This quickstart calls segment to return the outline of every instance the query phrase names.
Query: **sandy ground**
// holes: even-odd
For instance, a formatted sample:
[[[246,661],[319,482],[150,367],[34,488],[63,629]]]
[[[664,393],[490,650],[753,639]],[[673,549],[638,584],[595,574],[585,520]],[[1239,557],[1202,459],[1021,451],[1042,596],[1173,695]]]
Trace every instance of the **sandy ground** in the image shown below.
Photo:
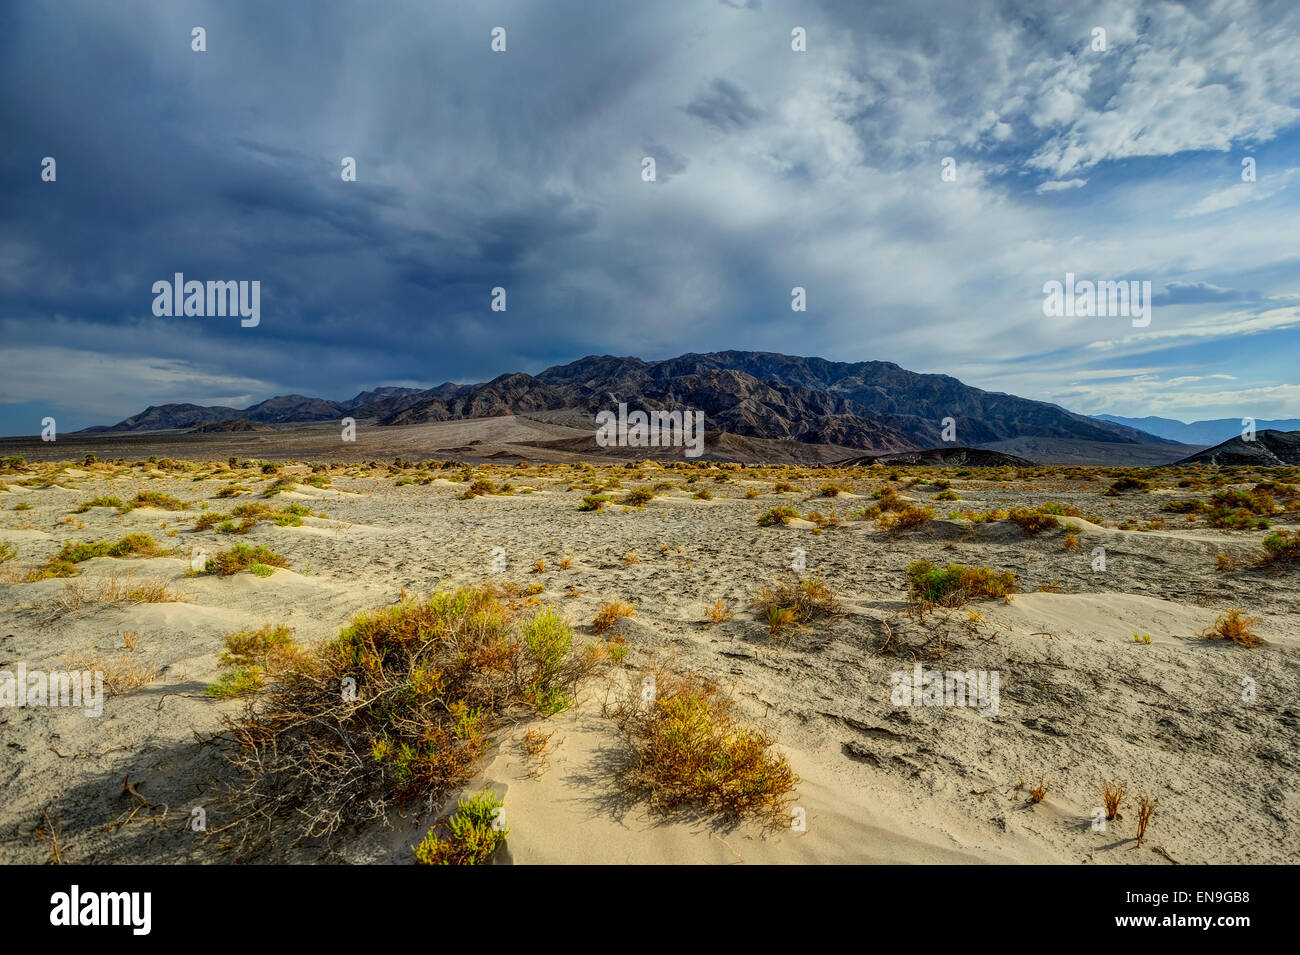
[[[1106,483],[1049,475],[1016,483],[949,476],[961,502],[935,502],[933,488],[905,486],[921,469],[901,469],[903,496],[940,512],[1061,502],[1079,507],[1079,546],[1066,550],[1059,528],[1030,538],[1014,525],[945,519],[891,537],[866,520],[819,531],[807,521],[761,528],[756,517],[778,503],[848,515],[884,477],[852,475],[853,496],[808,501],[824,472],[793,480],[801,490],[776,494],[771,475],[729,472],[644,471],[640,481],[619,470],[622,491],[666,480],[674,486],[641,508],[580,512],[577,468],[498,468],[493,477],[536,492],[460,500],[463,485],[444,479],[396,487],[397,474],[333,475],[328,490],[301,484],[268,503],[303,503],[315,514],[298,527],[261,523],[243,538],[192,529],[202,510],[229,510],[216,491],[234,479],[259,493],[271,480],[254,471],[196,480],[188,473],[63,469],[53,487],[19,486],[24,473],[0,475],[0,540],[16,548],[0,585],[0,668],[68,669],[79,656],[131,661],[158,671],[142,689],[109,697],[99,718],[53,707],[0,708],[6,759],[1,768],[0,861],[49,862],[55,833],[63,862],[221,861],[187,825],[196,807],[220,820],[215,791],[227,772],[217,747],[202,742],[242,705],[202,694],[216,677],[223,635],[243,627],[284,622],[305,643],[328,639],[355,613],[416,593],[492,579],[545,586],[540,598],[561,608],[584,640],[601,601],[630,600],[638,612],[619,626],[632,651],[611,680],[632,683],[654,664],[708,674],[730,689],[743,719],[771,731],[801,778],[794,804],[804,812],[806,832],[730,827],[687,813],[662,820],[618,796],[612,777],[625,751],[600,705],[609,687],[589,685],[578,708],[544,722],[556,732],[542,773],[529,773],[515,730],[504,736],[466,792],[488,784],[504,794],[510,834],[504,859],[518,863],[1294,863],[1300,860],[1300,612],[1295,569],[1219,571],[1214,555],[1231,553],[1246,567],[1264,533],[1219,531],[1171,518],[1169,530],[1118,531],[1119,520],[1158,517],[1160,503],[1197,492],[1170,489],[1115,499],[1101,496]],[[991,566],[1016,573],[1022,594],[916,618],[906,612],[904,568],[918,558]],[[795,547],[841,600],[845,615],[777,639],[747,606],[760,586],[788,577]],[[891,701],[890,676],[918,661],[927,669],[996,671],[1001,679],[997,716],[962,707],[899,707]],[[97,558],[80,564],[80,578],[24,580],[68,540],[114,539],[144,531],[178,554],[144,559]],[[330,860],[402,863],[435,816],[413,810],[384,829],[355,833]],[[267,545],[290,561],[270,576],[188,577],[191,547],[214,552],[235,542]],[[1147,840],[1135,845],[1132,806],[1102,832],[1092,827],[1096,783],[1105,778],[1160,800]],[[163,581],[183,592],[180,601],[119,605],[64,600],[71,587],[124,577]],[[1229,606],[1246,609],[1269,642],[1251,650],[1196,635]],[[129,500],[140,490],[167,492],[190,504],[186,510],[73,508],[103,494]],[[710,626],[706,608],[721,598],[736,612],[733,620]],[[1026,789],[1042,780],[1048,795],[1031,805]],[[505,548],[506,571],[491,570],[495,547]],[[1106,548],[1106,570],[1092,569],[1096,547]],[[1243,702],[1243,679],[1253,682],[1255,701]],[[712,501],[690,496],[700,486],[713,490]]]

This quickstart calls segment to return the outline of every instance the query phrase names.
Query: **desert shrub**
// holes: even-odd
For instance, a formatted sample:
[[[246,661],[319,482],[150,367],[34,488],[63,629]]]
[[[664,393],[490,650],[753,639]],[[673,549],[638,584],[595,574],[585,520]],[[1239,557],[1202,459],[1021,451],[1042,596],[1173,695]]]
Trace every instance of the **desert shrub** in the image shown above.
[[[103,683],[106,693],[111,696],[125,695],[138,691],[158,678],[158,669],[136,652],[128,642],[127,650],[108,655],[92,651],[73,655],[69,663],[71,669],[103,673]],[[133,638],[133,634],[127,634],[128,641]]]
[[[1137,832],[1137,845],[1140,846],[1145,836],[1156,807],[1158,800],[1143,795],[1139,798],[1138,807]]]
[[[76,508],[74,513],[84,513],[95,507],[118,508],[123,508],[123,503],[117,496],[101,496],[83,503]]]
[[[101,557],[153,556],[159,552],[159,548],[151,535],[146,533],[134,533],[127,535],[115,542],[103,541],[79,543],[66,542],[53,560],[77,563]]]
[[[220,512],[208,512],[201,515],[196,524],[195,531],[203,531],[218,526],[229,520],[230,516],[228,513]]]
[[[269,486],[264,489],[262,497],[266,498],[270,498],[282,493],[290,491],[294,488],[296,482],[290,475],[285,475],[276,478]]]
[[[924,525],[935,518],[934,508],[929,506],[921,507],[906,504],[900,509],[882,515],[878,520],[878,524],[881,528],[891,532],[895,532]]]
[[[219,498],[227,498],[237,496],[241,494],[249,493],[249,489],[245,486],[236,484],[224,485],[219,489],[216,496]]]
[[[617,623],[619,619],[634,616],[636,608],[631,604],[623,601],[614,601],[601,603],[593,623],[593,631],[594,635],[600,635],[612,629]]]
[[[771,526],[788,524],[790,520],[799,517],[799,512],[793,507],[786,505],[782,505],[771,508],[758,518],[758,526]]]
[[[157,491],[138,492],[131,506],[136,507],[151,507],[166,510],[184,510],[188,505],[173,496]]]
[[[1253,514],[1268,515],[1275,511],[1276,505],[1270,492],[1266,490],[1241,491],[1233,489],[1225,489],[1211,493],[1210,499],[1211,509],[1244,510]]]
[[[1265,553],[1260,562],[1269,563],[1275,562],[1289,563],[1300,557],[1300,535],[1293,535],[1284,529],[1269,534],[1264,539],[1262,543]]]
[[[960,500],[959,494],[949,489],[944,489],[935,495],[935,500],[950,501]]]
[[[753,600],[752,605],[768,622],[770,632],[774,634],[788,626],[803,625],[821,617],[840,615],[839,603],[830,589],[822,580],[810,579],[795,582],[781,581],[775,587],[763,586]]]
[[[274,515],[273,520],[277,526],[302,526],[302,517],[311,515],[311,511],[306,505],[292,503],[281,507],[280,511]]]
[[[227,635],[219,661],[226,672],[205,690],[206,695],[225,698],[242,695],[262,689],[268,677],[274,678],[304,663],[303,651],[293,643],[291,629],[285,626],[267,624],[255,630],[242,630]]]
[[[1253,630],[1256,621],[1246,615],[1244,611],[1234,608],[1227,611],[1219,616],[1214,623],[1201,632],[1200,636],[1211,639],[1224,639],[1245,647],[1252,647],[1267,642]]]
[[[457,810],[446,823],[434,826],[413,850],[417,864],[430,865],[484,865],[505,840],[509,830],[499,820],[503,804],[502,800],[489,790],[484,790],[467,800],[458,800]]]
[[[638,488],[628,493],[629,494],[620,502],[624,505],[638,507],[642,506],[652,500],[655,496],[653,491],[647,488]]]
[[[893,488],[886,487],[873,490],[871,497],[876,500],[881,511],[900,511],[910,506],[903,499]]]
[[[290,567],[287,559],[263,545],[252,547],[242,544],[236,544],[233,548],[220,552],[209,559],[207,572],[221,576],[229,576],[259,564],[271,567]]]
[[[30,570],[26,579],[30,582],[53,578],[68,578],[77,576],[79,572],[75,564],[68,560],[54,557],[43,566]]]
[[[1232,530],[1245,530],[1266,529],[1270,527],[1270,523],[1266,518],[1256,516],[1247,509],[1228,510],[1220,508],[1211,510],[1207,517],[1207,523],[1213,527]]]
[[[400,604],[356,616],[335,640],[309,651],[302,663],[268,684],[230,729],[237,747],[229,757],[243,777],[228,799],[232,822],[222,837],[240,856],[256,852],[279,854],[305,842],[330,844],[344,829],[385,818],[392,808],[418,799],[431,808],[470,776],[498,729],[572,698],[580,680],[602,664],[605,655],[594,648],[572,651],[570,630],[549,607],[525,616],[522,602],[489,585],[434,593],[428,600],[405,599]]]
[[[627,765],[618,774],[623,788],[634,796],[647,799],[655,810],[666,813],[689,805],[734,821],[749,816],[773,826],[789,824],[788,801],[799,781],[785,757],[772,751],[776,741],[765,731],[744,726],[734,717],[732,701],[713,683],[700,677],[657,673],[655,678],[653,699],[644,700],[633,691],[612,711],[628,747]]]
[[[603,494],[598,495],[585,495],[577,509],[585,512],[594,511],[598,512],[602,510],[604,505],[612,500],[611,496]]]
[[[1015,508],[1009,511],[1007,519],[1018,526],[1028,535],[1036,535],[1047,529],[1058,527],[1059,522],[1056,516],[1037,510],[1031,510]]]
[[[1101,795],[1106,814],[1106,820],[1111,821],[1119,817],[1119,810],[1122,805],[1127,789],[1123,784],[1109,781],[1103,781],[1097,785],[1097,791]]]
[[[1017,591],[1015,574],[1008,572],[998,572],[988,567],[974,567],[951,563],[942,568],[929,561],[921,560],[908,565],[909,598],[918,602],[953,607],[978,599],[1003,598]]]
[[[837,514],[832,506],[825,515],[819,511],[811,511],[804,515],[805,519],[811,522],[822,529],[839,526],[843,523],[843,519]]]
[[[1151,485],[1148,480],[1129,475],[1125,475],[1113,482],[1105,493],[1110,496],[1116,496],[1127,491],[1148,491]]]
[[[774,483],[772,492],[777,493],[792,492],[796,490],[795,486],[787,481],[782,480]]]
[[[469,487],[459,496],[463,499],[469,499],[477,496],[495,494],[500,493],[501,489],[490,479],[484,476],[481,476],[473,478],[470,482]],[[412,479],[405,479],[409,481]]]
[[[1082,517],[1081,511],[1076,506],[1048,500],[1035,509],[1041,514],[1052,515],[1059,517]]]

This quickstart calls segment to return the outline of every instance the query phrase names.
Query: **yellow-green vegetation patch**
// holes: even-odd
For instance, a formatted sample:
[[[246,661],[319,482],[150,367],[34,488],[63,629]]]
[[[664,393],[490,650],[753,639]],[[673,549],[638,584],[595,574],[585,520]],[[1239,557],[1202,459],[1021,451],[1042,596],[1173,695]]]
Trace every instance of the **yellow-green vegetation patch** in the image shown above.
[[[171,495],[161,492],[149,491],[138,493],[132,503],[124,508],[128,510],[137,507],[148,507],[166,510],[186,510],[187,504]]]
[[[289,567],[289,561],[281,555],[262,545],[252,547],[242,544],[237,544],[230,549],[221,552],[208,559],[207,573],[222,576],[230,576],[246,569],[250,569],[256,565],[261,565],[268,568]],[[264,572],[262,576],[270,575]]]
[[[115,542],[104,541],[86,542],[66,542],[54,559],[76,564],[87,560],[102,557],[156,556],[161,552],[152,535],[145,533],[133,533],[125,536]]]
[[[772,507],[758,518],[758,526],[772,526],[788,524],[791,520],[799,517],[799,513],[794,507],[786,505]]]
[[[1012,572],[998,572],[988,567],[974,567],[951,563],[942,568],[925,559],[908,565],[909,598],[918,603],[954,607],[978,599],[1004,598],[1016,591],[1016,578]]]
[[[775,740],[767,732],[740,724],[734,717],[732,701],[712,682],[697,676],[658,672],[650,679],[651,699],[633,691],[613,712],[628,748],[627,762],[618,775],[623,788],[634,796],[647,799],[654,808],[665,813],[688,806],[714,813],[732,821],[750,817],[773,826],[789,825],[788,803],[799,780],[783,755],[773,751]]]
[[[262,689],[269,677],[275,677],[303,664],[305,659],[303,652],[293,641],[291,629],[287,626],[267,624],[257,629],[241,630],[227,635],[219,662],[225,671],[217,681],[206,688],[205,693],[211,696],[225,698],[243,695]]]
[[[804,625],[818,618],[836,616],[841,614],[838,602],[830,588],[820,579],[793,581],[781,581],[775,587],[763,585],[753,602],[753,606],[767,622],[771,633],[775,634],[785,627]]]
[[[425,838],[413,849],[417,864],[432,865],[484,865],[504,842],[508,833],[502,814],[503,801],[491,791],[485,790],[467,799],[458,800],[457,810],[446,823],[431,828]]]
[[[230,799],[229,847],[241,853],[286,851],[306,839],[328,843],[343,828],[380,819],[395,806],[417,799],[437,801],[469,777],[499,728],[527,716],[552,712],[572,700],[580,681],[608,660],[600,644],[574,649],[572,631],[554,608],[533,609],[518,597],[489,585],[437,592],[426,600],[406,599],[393,606],[356,616],[334,641],[308,651],[301,662],[268,682],[249,710],[229,727],[237,745],[229,757],[244,777]]]
[[[83,503],[76,508],[74,513],[84,513],[96,507],[113,508],[119,509],[123,507],[123,503],[117,496],[102,496]]]

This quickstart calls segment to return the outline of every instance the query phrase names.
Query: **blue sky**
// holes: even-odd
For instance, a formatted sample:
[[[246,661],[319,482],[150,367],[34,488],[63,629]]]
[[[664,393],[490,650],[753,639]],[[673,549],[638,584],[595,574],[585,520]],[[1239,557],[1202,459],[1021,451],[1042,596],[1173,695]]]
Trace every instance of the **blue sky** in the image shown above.
[[[1183,418],[1300,416],[1300,150],[1300,8],[1291,3],[1074,3],[644,2],[290,4],[150,2],[6,3],[0,27],[0,433],[36,433],[45,414],[67,431],[172,401],[242,405],[288,391],[341,398],[380,384],[430,385],[540,369],[593,353],[662,358],[693,351],[760,349],[850,361],[880,359],[1092,413]],[[1069,271],[1082,278],[1150,280],[1157,304],[1146,329],[1114,317],[1046,319],[1041,287]],[[179,271],[195,279],[260,280],[263,318],[255,329],[224,318],[154,318],[151,285]],[[357,158],[358,182],[340,180],[341,157]],[[807,288],[808,311],[790,311],[791,287]],[[493,287],[507,288],[507,312],[489,309]],[[40,181],[44,156],[57,159],[57,181]],[[506,27],[506,52],[489,49],[494,26]],[[206,29],[207,52],[191,50],[192,27]],[[656,158],[657,182],[641,181],[644,156]],[[793,28],[806,30],[807,52],[791,50]],[[1241,181],[1244,157],[1256,160],[1256,182]],[[956,181],[940,179],[944,157],[957,161]],[[1096,27],[1106,30],[1106,51],[1091,49]]]

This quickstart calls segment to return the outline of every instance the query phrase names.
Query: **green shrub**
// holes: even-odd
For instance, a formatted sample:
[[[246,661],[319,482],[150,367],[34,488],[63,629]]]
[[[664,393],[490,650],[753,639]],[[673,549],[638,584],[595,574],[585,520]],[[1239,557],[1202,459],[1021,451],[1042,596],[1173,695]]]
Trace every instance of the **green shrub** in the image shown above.
[[[911,563],[907,569],[910,599],[918,602],[953,607],[978,599],[1002,598],[1016,592],[1016,578],[1012,572],[998,572],[988,567],[973,567],[952,563],[942,568],[929,561],[923,560]]]
[[[75,563],[101,557],[110,557],[119,558],[137,555],[144,556],[154,556],[159,552],[159,548],[151,535],[146,533],[133,533],[125,536],[114,543],[103,541],[80,543],[66,542],[55,559]]]
[[[1028,535],[1036,535],[1047,529],[1058,527],[1060,523],[1055,515],[1042,513],[1041,511],[1015,508],[1009,511],[1007,519],[1018,526]]]
[[[221,576],[229,576],[259,564],[269,567],[289,567],[287,559],[262,545],[251,547],[237,543],[232,549],[218,553],[209,559],[207,572]]]
[[[179,510],[186,509],[188,505],[173,496],[157,491],[141,492],[136,495],[131,507],[142,507],[146,506],[166,510]]]
[[[424,600],[408,598],[398,604],[354,617],[335,640],[307,651],[305,660],[269,683],[251,708],[232,727],[232,761],[244,776],[228,801],[230,846],[243,857],[284,851],[304,841],[329,844],[342,832],[387,817],[404,803],[438,801],[471,776],[497,729],[572,699],[579,682],[608,658],[595,644],[574,651],[568,628],[551,609],[525,613],[522,599],[498,588],[483,586],[436,593]]]
[[[417,864],[430,865],[484,865],[504,841],[509,831],[500,820],[504,803],[491,791],[485,790],[466,800],[458,800],[458,808],[444,827],[445,834],[440,834],[438,826],[432,827],[420,844],[413,848]]]
[[[771,526],[788,524],[793,519],[799,517],[799,513],[793,506],[782,505],[771,508],[758,518],[758,526]]]
[[[1265,537],[1262,543],[1265,550],[1264,562],[1281,562],[1288,563],[1300,557],[1300,535],[1293,535],[1284,529],[1271,533]]]
[[[1145,479],[1129,475],[1125,475],[1112,483],[1106,493],[1109,496],[1116,496],[1127,491],[1148,491],[1151,483]]]

